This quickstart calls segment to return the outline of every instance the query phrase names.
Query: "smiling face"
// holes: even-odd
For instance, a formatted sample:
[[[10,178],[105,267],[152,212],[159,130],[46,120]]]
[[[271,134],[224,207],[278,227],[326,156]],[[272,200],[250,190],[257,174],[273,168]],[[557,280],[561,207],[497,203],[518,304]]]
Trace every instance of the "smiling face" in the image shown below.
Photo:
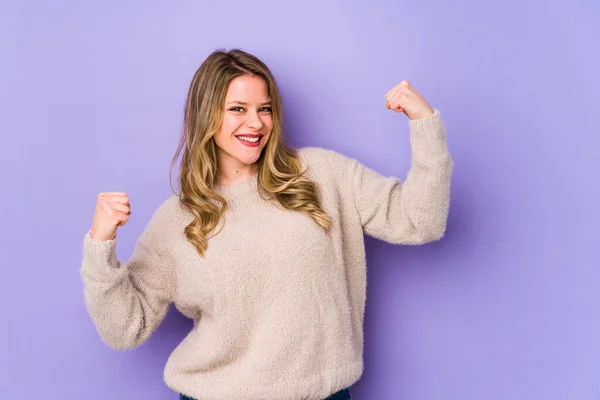
[[[218,148],[219,169],[228,175],[244,170],[252,170],[268,140],[273,128],[272,110],[267,85],[262,77],[246,74],[235,78],[230,82],[225,98],[222,123],[219,130],[214,136],[214,141]]]

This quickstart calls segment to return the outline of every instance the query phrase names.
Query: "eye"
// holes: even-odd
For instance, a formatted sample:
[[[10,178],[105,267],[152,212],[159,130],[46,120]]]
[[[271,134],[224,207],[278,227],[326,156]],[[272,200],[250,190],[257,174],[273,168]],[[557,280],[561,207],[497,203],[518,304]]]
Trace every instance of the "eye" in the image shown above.
[[[270,107],[264,107],[259,110],[259,111],[263,112],[272,113],[272,108]]]
[[[233,107],[229,109],[230,111],[237,112],[242,112],[244,111],[242,107],[236,106],[237,107]]]

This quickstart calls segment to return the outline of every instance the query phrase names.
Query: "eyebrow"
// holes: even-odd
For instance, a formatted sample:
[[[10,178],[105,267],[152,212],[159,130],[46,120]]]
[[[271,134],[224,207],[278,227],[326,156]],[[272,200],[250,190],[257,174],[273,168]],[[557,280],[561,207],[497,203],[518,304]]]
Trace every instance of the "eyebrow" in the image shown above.
[[[233,104],[238,104],[246,106],[249,104],[247,102],[237,101],[232,101],[225,104],[228,104],[226,105]],[[269,101],[263,103],[260,105],[269,105],[273,103],[269,100]]]

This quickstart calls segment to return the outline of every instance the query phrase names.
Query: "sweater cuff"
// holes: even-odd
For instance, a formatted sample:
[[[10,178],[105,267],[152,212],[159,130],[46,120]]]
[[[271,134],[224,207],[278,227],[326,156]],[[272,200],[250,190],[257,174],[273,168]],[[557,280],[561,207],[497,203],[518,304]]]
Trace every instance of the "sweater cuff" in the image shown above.
[[[120,267],[116,254],[116,239],[101,241],[96,241],[91,238],[91,232],[87,231],[84,237],[84,254],[82,266],[82,272],[98,278],[112,278],[122,273],[124,269]]]
[[[439,110],[435,109],[433,114],[424,118],[413,120],[409,120],[411,143],[414,150],[432,155],[438,155],[447,151],[446,146],[446,136],[445,129]]]

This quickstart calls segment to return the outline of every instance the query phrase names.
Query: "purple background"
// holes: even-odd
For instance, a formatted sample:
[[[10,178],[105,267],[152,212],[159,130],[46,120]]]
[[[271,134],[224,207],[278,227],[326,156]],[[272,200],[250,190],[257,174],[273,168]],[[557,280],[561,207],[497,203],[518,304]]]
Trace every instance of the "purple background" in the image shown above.
[[[1,264],[0,399],[176,399],[161,379],[165,360],[192,324],[173,311],[146,345],[131,352],[113,352],[100,341],[84,307],[79,271],[82,237],[90,225],[98,191],[128,191],[132,200],[133,218],[119,233],[119,256],[126,259],[154,208],[169,194],[168,167],[179,137],[185,95],[193,73],[209,52],[219,47],[242,47],[265,60],[279,79],[285,100],[287,131],[292,144],[325,146],[355,157],[384,174],[405,177],[410,159],[406,117],[385,109],[384,93],[406,78],[443,114],[455,165],[451,212],[446,238],[438,243],[409,249],[367,239],[369,279],[366,329],[365,375],[353,388],[354,399],[450,400],[509,399],[579,400],[600,398],[600,230],[598,109],[600,105],[600,4],[594,1],[444,1],[306,1],[302,2],[196,1],[10,1],[0,4]]]

